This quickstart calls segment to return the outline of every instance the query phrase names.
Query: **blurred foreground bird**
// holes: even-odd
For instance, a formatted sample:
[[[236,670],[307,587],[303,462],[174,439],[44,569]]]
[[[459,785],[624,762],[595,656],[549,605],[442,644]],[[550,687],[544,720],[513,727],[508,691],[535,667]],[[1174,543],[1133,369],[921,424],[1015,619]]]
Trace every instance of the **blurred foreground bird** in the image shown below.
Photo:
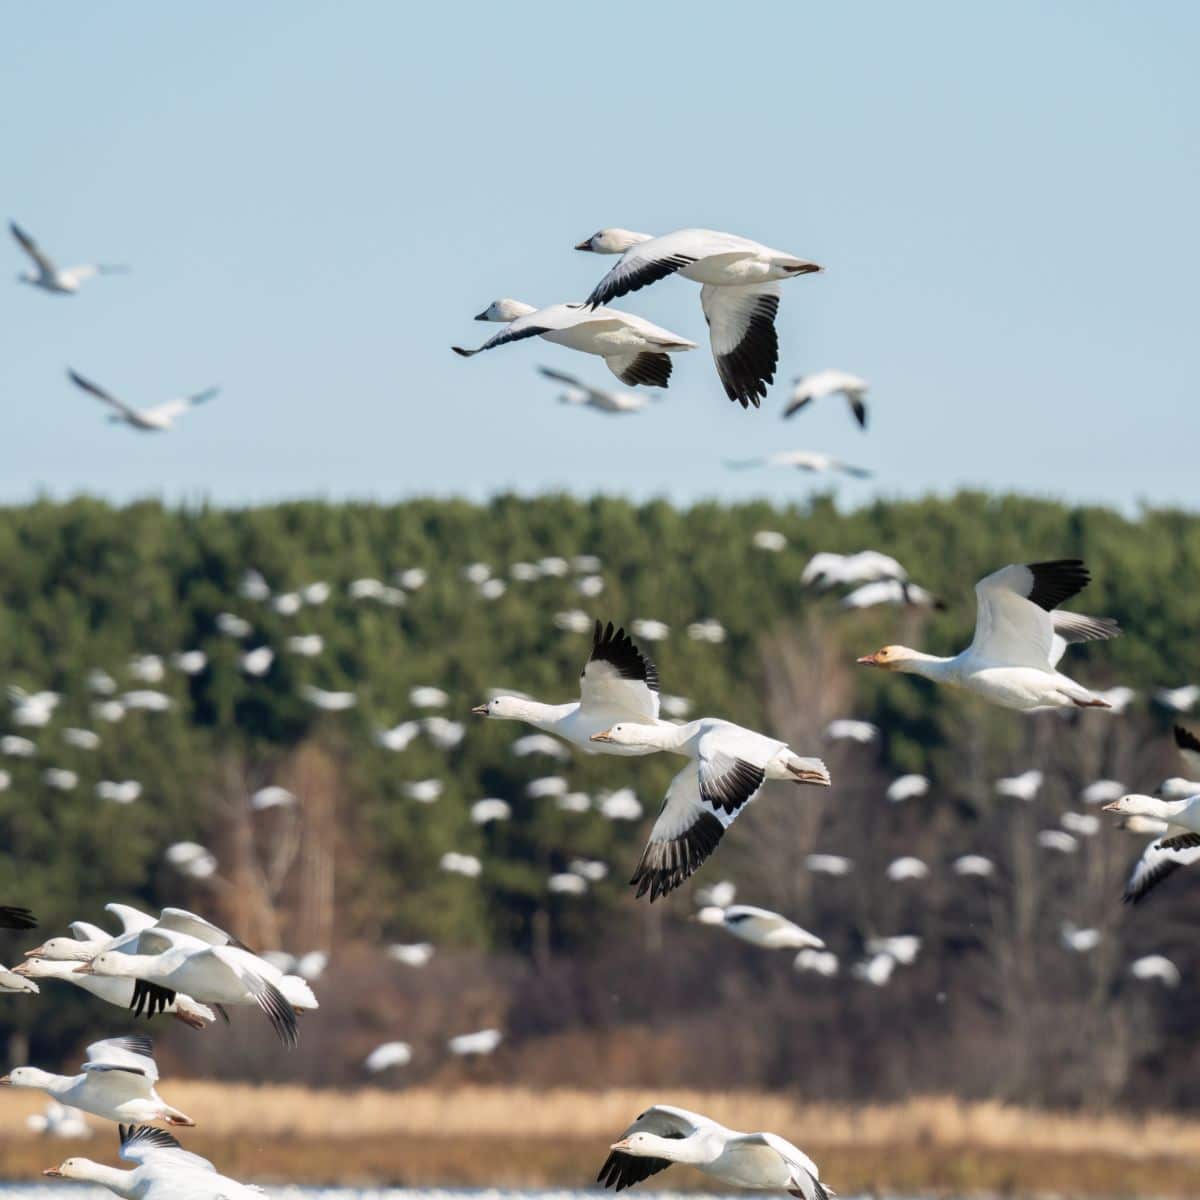
[[[869,384],[861,378],[837,369],[826,369],[797,378],[789,401],[782,414],[784,418],[789,418],[813,401],[840,394],[844,396],[857,423],[865,430],[867,426],[867,410],[865,399]]]
[[[814,451],[792,450],[775,452],[769,455],[743,460],[725,460],[725,466],[734,469],[742,469],[772,466],[790,467],[812,473],[825,473],[838,472],[856,478],[870,478],[873,472],[868,469],[852,465],[830,455]]]
[[[653,394],[638,394],[599,388],[587,384],[573,375],[545,367],[538,367],[539,373],[545,377],[567,385],[567,390],[559,396],[559,402],[570,406],[587,407],[609,414],[631,414],[641,411],[651,403],[661,398]]]

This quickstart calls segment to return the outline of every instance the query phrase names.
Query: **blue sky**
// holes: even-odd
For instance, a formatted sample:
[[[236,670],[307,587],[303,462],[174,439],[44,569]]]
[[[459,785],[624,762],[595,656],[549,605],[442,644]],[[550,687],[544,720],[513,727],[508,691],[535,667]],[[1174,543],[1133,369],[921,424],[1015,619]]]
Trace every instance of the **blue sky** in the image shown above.
[[[876,470],[874,481],[836,485],[846,502],[974,485],[1120,504],[1197,504],[1197,239],[1200,6],[1181,3],[962,3],[493,5],[286,3],[186,5],[28,6],[9,13],[0,58],[6,208],[61,261],[128,261],[132,275],[96,281],[75,298],[48,297],[12,282],[25,261],[13,243],[0,248],[0,390],[8,411],[0,501],[89,493],[237,503],[303,495],[374,497],[568,488],[676,498],[805,495],[815,484],[794,472],[727,473],[721,459],[787,448],[823,449]],[[693,224],[740,233],[825,264],[827,273],[783,285],[781,378],[830,365],[872,380],[873,426],[865,436],[834,403],[782,423],[786,388],[777,381],[762,411],[747,413],[725,400],[709,358],[696,285],[674,278],[623,300],[623,306],[703,343],[678,361],[667,400],[645,416],[619,421],[560,407],[533,367],[543,362],[611,383],[600,361],[527,341],[464,362],[448,350],[490,332],[470,317],[499,295],[545,304],[583,297],[611,262],[570,249],[604,224],[660,232]],[[106,425],[100,405],[65,382],[68,363],[137,404],[220,383],[223,393],[165,437]]]

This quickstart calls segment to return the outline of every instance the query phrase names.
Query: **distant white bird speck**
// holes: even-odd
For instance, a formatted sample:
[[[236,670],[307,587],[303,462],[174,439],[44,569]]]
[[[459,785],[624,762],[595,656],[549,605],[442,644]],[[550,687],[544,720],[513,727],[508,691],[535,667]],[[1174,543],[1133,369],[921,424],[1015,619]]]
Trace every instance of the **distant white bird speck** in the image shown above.
[[[128,671],[138,681],[152,684],[161,682],[165,674],[165,667],[161,657],[154,654],[146,654],[134,658],[128,665]]]
[[[270,785],[259,789],[250,796],[250,807],[257,812],[273,808],[288,807],[295,805],[298,798],[288,789],[278,785]]]
[[[240,667],[243,672],[254,677],[262,677],[268,673],[274,661],[274,651],[268,646],[260,646],[243,654],[240,659]]]
[[[0,738],[0,754],[12,757],[30,758],[36,754],[36,744],[30,739],[17,735],[6,735]]]
[[[563,631],[580,634],[591,633],[593,628],[593,619],[586,613],[578,609],[558,612],[553,617],[555,627]]]
[[[433,686],[418,686],[411,689],[409,693],[409,700],[415,707],[424,708],[444,707],[449,701],[450,697],[443,689]]]
[[[968,854],[959,857],[952,864],[953,871],[960,876],[986,878],[994,874],[995,866],[989,858],[976,854]]]
[[[400,1066],[408,1065],[412,1058],[412,1049],[408,1043],[401,1041],[395,1041],[382,1044],[371,1051],[364,1061],[364,1067],[374,1074]]]
[[[251,623],[238,615],[227,611],[221,611],[215,618],[215,625],[220,633],[231,638],[240,639],[248,637],[254,631]]]
[[[549,891],[556,894],[575,895],[585,894],[588,890],[588,881],[575,873],[565,872],[551,875],[546,883]]]
[[[112,676],[102,669],[92,669],[86,674],[85,683],[89,690],[101,695],[110,695],[116,692],[118,686],[116,681]]]
[[[402,786],[404,793],[408,798],[423,804],[435,803],[442,795],[444,791],[444,783],[441,779],[431,778],[422,780],[405,782]]]
[[[525,791],[527,796],[533,799],[562,796],[567,793],[568,787],[567,781],[560,776],[543,776],[529,781],[526,785]]]
[[[305,604],[316,607],[325,604],[332,594],[332,587],[327,581],[313,581],[300,589],[300,594]]]
[[[837,877],[849,874],[853,867],[853,860],[843,856],[820,853],[816,853],[807,855],[805,862],[807,869],[812,872]]]
[[[1128,789],[1123,783],[1108,779],[1101,779],[1091,783],[1082,789],[1080,797],[1083,802],[1088,805],[1102,805],[1118,799],[1126,793]]]
[[[643,807],[631,788],[623,788],[602,795],[599,800],[598,809],[602,816],[610,820],[636,821],[640,819],[643,813]]]
[[[336,691],[329,691],[310,685],[302,685],[300,689],[301,696],[310,703],[323,711],[332,712],[346,711],[356,706],[357,702],[357,696],[354,692]]]
[[[601,575],[586,575],[576,580],[575,585],[577,591],[586,598],[596,598],[604,592],[605,582]]]
[[[556,806],[559,810],[574,813],[581,813],[590,811],[592,804],[590,796],[584,792],[576,791],[557,796],[555,802]]]
[[[832,741],[843,740],[850,740],[862,744],[867,744],[877,739],[880,731],[878,727],[867,721],[843,718],[831,721],[826,727],[824,733],[825,738]]]
[[[781,552],[787,547],[787,541],[786,536],[777,531],[767,530],[759,530],[752,536],[752,543],[755,548],[771,552]]]
[[[291,653],[304,657],[312,658],[320,655],[324,648],[324,639],[320,634],[290,635],[285,642],[286,649]]]
[[[890,863],[886,870],[886,877],[893,882],[904,882],[925,879],[929,874],[929,867],[921,860],[912,856],[902,856]]]
[[[653,619],[634,619],[631,624],[632,633],[642,640],[652,642],[665,640],[669,636],[670,630],[669,626],[661,621]]]
[[[482,873],[482,865],[478,857],[454,852],[447,852],[441,857],[439,865],[442,870],[449,873],[458,874],[468,878],[476,878]]]
[[[481,826],[497,821],[505,821],[510,819],[512,814],[511,806],[503,800],[498,798],[485,798],[476,802],[471,806],[470,813],[471,820],[476,824]]]
[[[1100,820],[1096,815],[1077,813],[1068,811],[1060,815],[1060,823],[1065,830],[1077,836],[1088,837],[1096,836],[1100,832],[1101,824]]]
[[[510,748],[513,754],[520,758],[535,754],[544,755],[562,761],[568,760],[572,755],[564,742],[546,733],[534,733],[520,737],[513,742]]]
[[[1096,948],[1101,940],[1101,934],[1099,930],[1092,928],[1081,929],[1069,921],[1064,921],[1060,928],[1060,938],[1064,948],[1076,953],[1086,953]]]
[[[418,943],[399,943],[390,945],[387,950],[388,957],[405,965],[419,968],[425,966],[433,957],[435,950],[433,944],[426,942]]]
[[[292,616],[298,613],[303,605],[303,597],[297,592],[290,592],[277,595],[271,600],[271,607],[279,616]]]
[[[62,791],[70,791],[76,788],[80,779],[77,773],[67,769],[51,767],[43,771],[42,778],[43,782],[49,787]]]
[[[1044,775],[1040,770],[1030,769],[1016,776],[1000,779],[995,782],[994,789],[997,795],[1029,802],[1036,798],[1044,781]]]
[[[90,751],[98,749],[101,744],[101,739],[96,733],[90,730],[74,727],[67,727],[62,730],[63,740],[69,745],[75,748]]]
[[[117,723],[124,719],[126,712],[124,704],[116,700],[94,702],[90,709],[94,717],[107,723]]]
[[[1074,853],[1078,847],[1078,843],[1075,837],[1061,830],[1053,829],[1047,829],[1039,832],[1037,836],[1037,843],[1043,848],[1066,854]]]
[[[814,973],[826,978],[832,978],[837,976],[839,969],[839,960],[834,952],[809,947],[802,950],[798,953],[793,963],[794,969],[798,971]]]
[[[927,795],[930,788],[930,782],[928,778],[919,774],[907,774],[898,777],[889,784],[885,794],[888,801],[892,803],[898,803]]]
[[[424,587],[428,580],[428,572],[419,566],[398,571],[395,576],[396,582],[407,591],[416,591]]]
[[[97,782],[95,790],[97,798],[108,801],[121,804],[127,804],[135,802],[142,794],[143,789],[141,783],[135,780],[115,781],[107,780]]]
[[[191,676],[197,675],[204,671],[207,665],[207,656],[204,651],[196,649],[175,653],[171,658],[172,665],[178,670],[184,674]]]
[[[721,644],[726,640],[727,634],[723,625],[714,618],[706,618],[687,625],[687,636],[693,640],[713,644]]]
[[[498,1029],[487,1029],[450,1038],[447,1044],[450,1053],[458,1056],[481,1055],[491,1054],[500,1044],[504,1036]]]
[[[381,729],[376,731],[375,738],[378,745],[393,752],[403,752],[419,734],[421,727],[417,721],[405,721],[390,729]]]
[[[1181,983],[1181,973],[1171,960],[1161,955],[1153,954],[1136,959],[1130,966],[1130,974],[1141,981],[1157,981],[1169,988],[1176,988]]]

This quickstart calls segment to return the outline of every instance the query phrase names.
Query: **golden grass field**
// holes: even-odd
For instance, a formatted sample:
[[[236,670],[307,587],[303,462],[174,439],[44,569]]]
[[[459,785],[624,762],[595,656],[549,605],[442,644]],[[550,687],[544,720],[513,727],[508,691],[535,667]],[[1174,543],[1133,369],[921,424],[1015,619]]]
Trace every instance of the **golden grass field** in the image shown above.
[[[455,1089],[325,1091],[285,1086],[250,1086],[181,1081],[162,1087],[167,1100],[196,1118],[197,1129],[180,1131],[183,1144],[211,1158],[229,1175],[264,1182],[483,1186],[583,1186],[591,1183],[610,1143],[640,1110],[662,1096],[632,1089],[595,1092],[472,1086]],[[1200,1165],[1200,1122],[1161,1116],[1066,1115],[935,1097],[900,1104],[852,1108],[800,1103],[778,1094],[672,1092],[670,1102],[715,1116],[733,1128],[775,1130],[802,1146],[821,1165],[822,1177],[844,1195],[863,1192],[1046,1193],[1101,1196],[1193,1194]],[[3,1091],[0,1099],[0,1150],[6,1176],[29,1177],[73,1153],[115,1162],[115,1129],[97,1120],[95,1137],[79,1143],[45,1139],[25,1133],[25,1117],[45,1107],[39,1093]],[[681,1168],[659,1177],[663,1187],[704,1187],[704,1177]]]

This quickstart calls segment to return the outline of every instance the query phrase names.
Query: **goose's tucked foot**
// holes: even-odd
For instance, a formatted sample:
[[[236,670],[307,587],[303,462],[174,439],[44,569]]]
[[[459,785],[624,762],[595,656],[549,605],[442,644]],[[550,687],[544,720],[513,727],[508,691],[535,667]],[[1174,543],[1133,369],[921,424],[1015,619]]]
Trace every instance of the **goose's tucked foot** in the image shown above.
[[[192,1127],[196,1124],[194,1120],[181,1113],[168,1113],[164,1119],[170,1126]]]
[[[197,1015],[190,1012],[177,1010],[170,1014],[190,1028],[201,1030],[206,1027],[206,1022]]]
[[[1110,709],[1112,706],[1110,702],[1099,698],[1080,699],[1071,697],[1074,704],[1080,708],[1101,708]]]

